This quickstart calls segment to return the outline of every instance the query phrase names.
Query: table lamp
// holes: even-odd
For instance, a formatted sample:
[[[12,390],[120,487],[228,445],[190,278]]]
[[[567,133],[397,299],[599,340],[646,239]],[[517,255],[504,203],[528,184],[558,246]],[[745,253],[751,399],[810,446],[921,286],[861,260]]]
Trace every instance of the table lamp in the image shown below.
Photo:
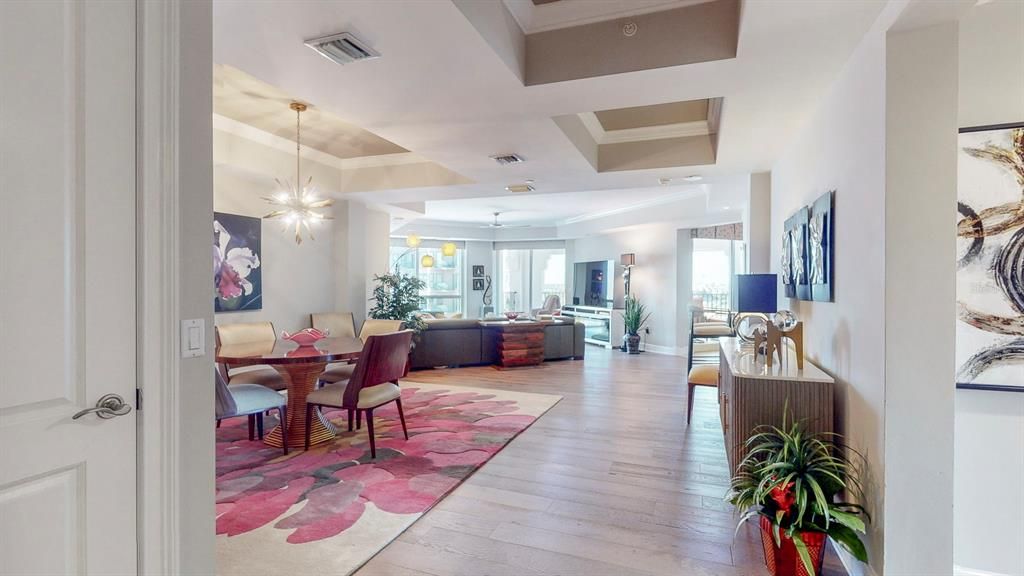
[[[777,312],[777,274],[739,274],[735,276],[734,295],[735,308],[737,313],[734,319],[733,329],[737,336],[745,342],[752,342],[758,324],[768,324],[768,315]]]

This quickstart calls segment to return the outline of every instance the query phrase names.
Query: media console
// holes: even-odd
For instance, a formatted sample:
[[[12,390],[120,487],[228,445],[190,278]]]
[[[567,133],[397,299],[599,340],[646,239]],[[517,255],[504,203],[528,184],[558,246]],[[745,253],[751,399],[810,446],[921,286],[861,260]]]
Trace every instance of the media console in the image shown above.
[[[590,306],[568,305],[562,307],[562,315],[572,317],[585,325],[585,342],[610,348],[616,348],[621,346],[621,339],[624,332],[624,325],[622,315],[622,310],[618,309]]]

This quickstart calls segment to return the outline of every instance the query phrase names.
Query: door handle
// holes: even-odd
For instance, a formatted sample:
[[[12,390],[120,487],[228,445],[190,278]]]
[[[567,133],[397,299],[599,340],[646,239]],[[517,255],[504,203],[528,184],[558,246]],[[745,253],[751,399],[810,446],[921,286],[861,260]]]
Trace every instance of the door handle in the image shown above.
[[[122,397],[116,394],[106,394],[99,399],[94,407],[81,410],[74,415],[71,419],[76,420],[86,415],[94,413],[102,419],[109,419],[127,414],[131,411],[132,407],[124,401]]]

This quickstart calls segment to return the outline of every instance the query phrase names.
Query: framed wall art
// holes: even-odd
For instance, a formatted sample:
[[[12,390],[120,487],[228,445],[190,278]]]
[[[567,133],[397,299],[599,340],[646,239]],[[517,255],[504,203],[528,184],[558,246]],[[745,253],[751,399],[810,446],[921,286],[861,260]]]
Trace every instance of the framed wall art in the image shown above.
[[[262,309],[261,226],[261,218],[214,212],[213,244],[214,268],[213,280],[215,312],[249,311]]]
[[[957,387],[1024,392],[1024,122],[1019,123],[961,129],[958,142],[957,265],[956,289],[957,307],[956,343]]]

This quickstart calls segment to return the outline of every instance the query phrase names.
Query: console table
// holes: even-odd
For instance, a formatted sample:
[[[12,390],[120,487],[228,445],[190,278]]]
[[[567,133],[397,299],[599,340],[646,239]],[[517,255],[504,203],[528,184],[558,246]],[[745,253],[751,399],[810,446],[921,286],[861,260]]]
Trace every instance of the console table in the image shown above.
[[[724,337],[720,339],[719,399],[720,413],[730,471],[734,474],[737,467],[747,453],[745,443],[759,425],[769,425],[781,427],[795,419],[805,421],[807,431],[815,433],[833,432],[833,378],[805,358],[803,370],[797,369],[795,352],[786,346],[787,357],[767,367],[763,356],[755,358],[752,345],[743,345],[736,337]]]
[[[496,332],[497,358],[497,368],[506,368],[539,365],[544,361],[545,322],[536,321],[508,321],[504,322],[480,322],[484,330],[492,330]]]

